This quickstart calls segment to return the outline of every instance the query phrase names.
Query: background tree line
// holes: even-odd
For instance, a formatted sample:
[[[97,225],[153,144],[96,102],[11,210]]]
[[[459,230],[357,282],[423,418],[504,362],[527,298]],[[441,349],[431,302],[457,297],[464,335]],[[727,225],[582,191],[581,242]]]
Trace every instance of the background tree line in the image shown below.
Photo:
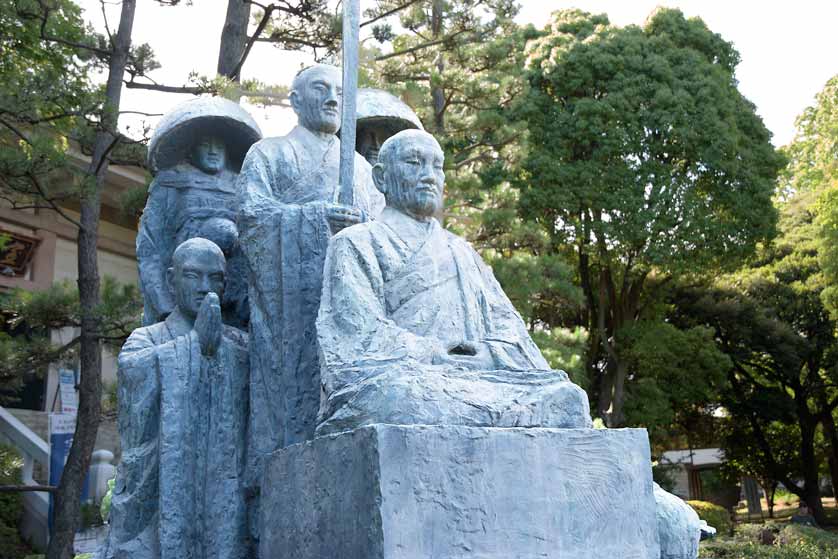
[[[826,472],[838,484],[838,440],[835,429],[835,340],[838,219],[838,80],[833,79],[800,118],[795,142],[777,151],[753,105],[738,90],[734,72],[740,57],[732,45],[701,22],[676,10],[658,9],[640,26],[615,27],[606,17],[570,9],[557,11],[543,29],[516,24],[518,5],[514,0],[379,0],[364,14],[361,83],[390,90],[412,106],[446,151],[446,226],[469,239],[487,259],[552,365],[566,369],[590,394],[593,413],[610,425],[648,427],[656,450],[721,444],[736,471],[756,477],[766,488],[781,482],[808,502],[822,521],[818,476]],[[68,0],[3,0],[0,13],[0,194],[9,205],[38,205],[63,214],[68,200],[84,209],[81,219],[64,216],[79,228],[79,283],[42,294],[18,294],[3,301],[6,318],[33,326],[29,340],[0,339],[0,370],[6,386],[23,370],[60,358],[80,358],[82,380],[79,431],[58,496],[62,506],[49,557],[69,557],[68,537],[79,523],[76,503],[95,437],[101,394],[100,345],[124,336],[139,313],[135,292],[101,283],[94,260],[103,172],[110,163],[144,165],[142,140],[118,133],[121,87],[214,95],[283,105],[288,85],[241,80],[242,70],[255,43],[308,52],[317,60],[335,61],[340,49],[340,13],[326,0],[263,3],[229,0],[215,76],[185,76],[181,86],[152,80],[160,64],[149,45],[131,45],[134,0],[123,0],[119,24],[97,34],[87,27],[77,6]],[[79,327],[80,334],[70,347],[51,347],[45,333],[64,324]],[[66,157],[70,142],[91,156],[89,168],[80,171]],[[69,173],[74,177],[74,189],[56,179]]]

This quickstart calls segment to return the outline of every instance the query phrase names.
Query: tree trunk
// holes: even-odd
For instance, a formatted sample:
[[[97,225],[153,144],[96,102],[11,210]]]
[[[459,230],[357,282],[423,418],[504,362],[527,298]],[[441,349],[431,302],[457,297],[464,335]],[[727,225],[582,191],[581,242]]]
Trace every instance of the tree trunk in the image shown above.
[[[251,10],[251,2],[244,0],[228,0],[225,22],[222,30],[217,69],[218,75],[226,77],[238,83],[241,78],[241,70],[238,66],[245,49],[248,37],[247,33]]]
[[[831,483],[834,497],[838,500],[838,434],[836,430],[835,422],[831,412],[824,412],[823,419],[824,436],[827,442],[828,448],[827,456]]]
[[[432,98],[434,114],[434,125],[436,133],[444,133],[445,125],[444,113],[445,111],[445,94],[443,88],[438,83],[432,83]],[[433,40],[439,39],[442,34],[443,4],[443,0],[434,0],[432,7],[432,12],[431,27]],[[440,76],[443,72],[445,68],[443,49],[440,47],[435,63]]]
[[[815,455],[815,434],[817,422],[808,411],[808,406],[804,397],[796,398],[801,431],[801,461],[803,465],[803,491],[797,494],[806,504],[818,524],[823,526],[827,523],[821,500],[819,482],[819,463]]]
[[[775,503],[774,499],[776,491],[777,486],[777,482],[773,480],[765,481],[761,484],[766,497],[766,502],[768,510],[768,515],[769,519],[774,519],[774,509]]]
[[[622,427],[625,423],[624,407],[625,397],[625,385],[627,377],[627,365],[624,360],[615,357],[616,361],[615,366],[616,371],[615,375],[614,384],[613,399],[611,405],[611,413],[609,418],[610,422],[609,427]]]
[[[72,559],[74,555],[73,545],[75,532],[80,524],[81,493],[95,443],[101,411],[101,339],[98,331],[99,321],[97,314],[100,301],[99,279],[97,257],[97,242],[102,190],[108,165],[107,158],[117,139],[117,125],[123,79],[130,47],[136,0],[123,0],[119,25],[110,56],[105,105],[88,173],[92,184],[83,184],[80,200],[80,227],[78,235],[78,283],[81,313],[79,406],[73,443],[55,495],[53,529],[47,552],[47,559]]]

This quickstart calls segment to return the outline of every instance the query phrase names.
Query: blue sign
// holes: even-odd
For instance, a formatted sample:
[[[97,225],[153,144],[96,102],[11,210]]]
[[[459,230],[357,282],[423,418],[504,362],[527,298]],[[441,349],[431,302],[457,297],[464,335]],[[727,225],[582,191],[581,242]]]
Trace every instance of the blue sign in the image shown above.
[[[49,485],[57,486],[60,481],[74,437],[76,414],[66,413],[51,413],[49,417],[49,442],[50,448],[49,471]],[[83,503],[88,497],[88,475],[85,479],[81,499]],[[49,524],[51,529],[53,514],[53,497],[50,493]]]

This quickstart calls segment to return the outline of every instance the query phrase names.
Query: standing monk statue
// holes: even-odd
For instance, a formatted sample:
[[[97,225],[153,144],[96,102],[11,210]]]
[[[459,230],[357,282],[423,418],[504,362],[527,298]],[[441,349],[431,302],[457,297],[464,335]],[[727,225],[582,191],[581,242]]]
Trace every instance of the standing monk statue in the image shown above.
[[[148,160],[155,177],[150,187],[137,238],[137,254],[141,289],[145,303],[143,324],[148,325],[164,320],[175,307],[175,302],[166,285],[166,274],[174,249],[185,240],[195,237],[209,238],[222,249],[227,259],[228,281],[224,299],[221,303],[225,323],[239,327],[246,327],[248,315],[244,260],[239,244],[236,223],[236,179],[245,154],[252,144],[261,138],[261,131],[249,114],[237,104],[222,98],[199,98],[182,103],[167,113],[158,125],[149,146]]]
[[[253,145],[245,159],[239,179],[239,210],[238,223],[242,247],[247,261],[250,309],[252,390],[251,403],[251,447],[256,460],[251,466],[255,484],[259,471],[258,457],[288,445],[313,437],[320,397],[319,362],[315,325],[319,305],[324,260],[331,235],[346,227],[378,216],[384,204],[383,196],[374,188],[369,164],[359,155],[355,154],[353,190],[354,206],[338,205],[340,141],[336,135],[341,121],[342,98],[341,71],[334,66],[316,65],[301,71],[293,80],[290,102],[298,117],[298,125],[285,137],[264,139]]]
[[[109,535],[101,555],[106,559],[248,559],[253,556],[249,548],[244,487],[248,395],[247,340],[245,333],[223,324],[220,304],[225,286],[225,258],[220,248],[208,239],[193,238],[176,247],[166,276],[175,308],[163,322],[135,330],[122,348],[118,360],[119,428],[123,453],[112,497]]]

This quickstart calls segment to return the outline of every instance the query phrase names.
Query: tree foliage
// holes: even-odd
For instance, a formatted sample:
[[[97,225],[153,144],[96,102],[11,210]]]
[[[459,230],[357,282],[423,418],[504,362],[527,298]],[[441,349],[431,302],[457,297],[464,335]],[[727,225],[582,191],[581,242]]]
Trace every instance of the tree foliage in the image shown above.
[[[626,418],[629,425],[646,427],[655,446],[695,448],[703,442],[712,440],[708,433],[714,423],[711,418],[718,406],[718,393],[725,380],[725,373],[730,367],[730,359],[715,346],[713,330],[702,325],[680,329],[659,316],[637,322],[621,330],[621,344],[626,348],[625,357],[634,376],[629,386],[626,401]]]
[[[681,327],[699,325],[712,328],[719,348],[730,360],[732,366],[727,369],[727,384],[721,394],[721,401],[729,414],[723,431],[725,451],[734,465],[739,464],[743,472],[759,478],[779,481],[811,506],[819,521],[823,521],[819,489],[820,442],[822,438],[826,453],[834,459],[838,446],[834,433],[833,413],[838,405],[838,325],[830,316],[821,299],[825,283],[818,261],[819,244],[813,209],[815,195],[802,191],[784,204],[780,224],[781,236],[773,243],[761,249],[755,260],[735,273],[719,279],[711,287],[681,290],[676,304],[677,312],[673,318]]]
[[[78,360],[79,332],[82,314],[77,286],[65,280],[43,291],[14,290],[3,295],[0,305],[4,319],[4,332],[0,336],[0,403],[8,403],[21,377],[26,374],[41,374],[49,364],[63,362],[74,363]],[[107,276],[103,280],[101,302],[96,311],[100,319],[97,334],[103,342],[113,353],[117,353],[132,330],[140,326],[142,302],[137,286],[122,284]],[[73,333],[60,344],[53,343],[51,332],[69,327]]]
[[[638,319],[652,276],[666,277],[733,265],[752,252],[758,243],[773,236],[776,213],[770,201],[782,160],[769,143],[770,136],[751,103],[738,92],[734,71],[740,57],[734,48],[698,19],[687,19],[678,10],[658,9],[643,26],[615,27],[604,16],[569,10],[555,12],[544,36],[528,43],[527,78],[530,86],[515,106],[514,116],[524,121],[529,132],[524,160],[512,183],[519,190],[522,216],[544,228],[554,246],[572,246],[586,303],[586,320],[591,336],[587,364],[598,398],[598,410],[613,426],[624,422],[625,385],[630,375],[619,331]]]
[[[820,264],[827,279],[827,285],[822,294],[825,304],[838,317],[838,219],[838,75],[829,80],[825,86],[816,96],[815,104],[805,109],[796,121],[797,131],[794,139],[784,150],[790,161],[782,177],[783,192],[790,196],[796,193],[813,193],[817,198],[817,205],[813,210],[816,214],[819,239],[821,243],[819,255]]]

